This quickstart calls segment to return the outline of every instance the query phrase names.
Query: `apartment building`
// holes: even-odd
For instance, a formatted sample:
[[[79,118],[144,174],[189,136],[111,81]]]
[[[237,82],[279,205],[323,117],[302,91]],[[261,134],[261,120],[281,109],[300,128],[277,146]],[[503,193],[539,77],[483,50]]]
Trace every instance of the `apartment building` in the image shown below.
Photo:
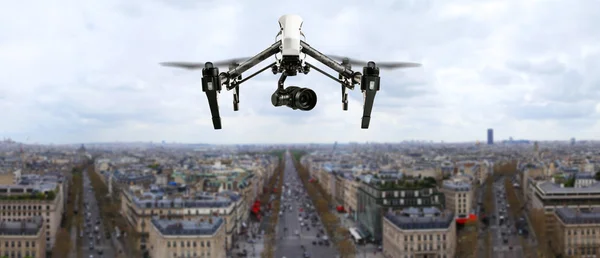
[[[6,222],[24,221],[32,217],[39,216],[43,218],[45,240],[44,243],[46,248],[50,249],[54,246],[56,233],[59,228],[64,208],[64,198],[61,181],[47,182],[36,181],[29,184],[9,185],[0,185],[0,217],[1,221]]]
[[[19,221],[4,221],[0,222],[0,256],[5,257],[21,257],[42,258],[46,258],[46,238],[43,218],[38,216],[39,217],[31,217],[25,220]]]
[[[546,234],[552,234],[555,228],[556,221],[555,216],[555,210],[559,208],[600,208],[600,181],[587,187],[565,187],[564,184],[558,184],[551,181],[536,181],[530,178],[528,189],[528,200],[530,200],[530,208],[534,210],[543,210],[546,219],[545,224]]]
[[[450,258],[455,256],[456,248],[456,223],[454,219],[454,214],[450,211],[442,211],[434,207],[426,207],[420,208],[410,207],[399,211],[386,213],[383,220],[383,254],[388,258],[422,258],[431,257]]]
[[[381,241],[382,233],[382,213],[394,210],[398,210],[410,207],[437,207],[441,209],[445,208],[445,201],[444,194],[437,190],[435,179],[428,177],[423,179],[413,178],[405,178],[392,180],[364,177],[357,192],[357,212],[358,224],[361,234],[364,238],[377,243]]]
[[[226,257],[226,242],[225,223],[223,219],[218,217],[209,217],[192,220],[167,220],[155,218],[151,220],[151,225],[149,231],[149,255],[153,258],[164,258],[171,257],[175,258],[192,257],[219,258]]]
[[[144,237],[148,235],[150,228],[152,218],[156,216],[160,219],[171,219],[194,220],[202,218],[208,218],[217,215],[223,218],[226,238],[225,242],[228,249],[231,247],[239,230],[241,222],[236,219],[239,218],[238,211],[241,212],[246,209],[239,210],[240,204],[242,198],[238,195],[234,198],[230,195],[226,197],[215,195],[210,195],[203,193],[190,194],[187,197],[179,194],[167,195],[146,191],[136,188],[121,191],[121,212],[128,220],[131,225]],[[142,244],[142,248],[147,247]]]
[[[357,220],[357,212],[356,214],[357,206],[357,192],[360,185],[360,179],[352,177],[348,177],[344,185],[345,190],[344,191],[344,206],[351,219]]]
[[[456,177],[443,181],[440,191],[444,193],[445,199],[446,208],[450,210],[458,217],[462,217],[467,216],[472,212],[474,191],[475,188],[473,186],[470,179],[467,177],[454,176]]]
[[[553,241],[555,244],[551,245],[557,249],[553,250],[565,257],[598,257],[600,254],[600,208],[589,209],[587,208],[582,209],[570,208],[559,208],[555,210],[556,226],[556,230]]]

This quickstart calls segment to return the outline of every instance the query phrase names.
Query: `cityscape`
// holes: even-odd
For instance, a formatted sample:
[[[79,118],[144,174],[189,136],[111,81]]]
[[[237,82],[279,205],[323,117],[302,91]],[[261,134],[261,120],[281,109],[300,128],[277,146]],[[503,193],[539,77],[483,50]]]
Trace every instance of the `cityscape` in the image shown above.
[[[600,258],[600,1],[523,1],[519,0],[259,1],[122,1],[59,1],[4,1],[0,10],[0,222],[0,258]]]
[[[494,141],[493,130],[488,129],[486,143],[433,143],[429,142],[260,145],[228,145],[149,143],[96,143],[65,145],[46,145],[24,144],[5,138],[0,144],[0,201],[2,209],[2,223],[0,227],[0,257],[350,257],[392,258],[403,257],[593,257],[600,249],[600,189],[600,142],[571,140],[547,142],[520,140]]]

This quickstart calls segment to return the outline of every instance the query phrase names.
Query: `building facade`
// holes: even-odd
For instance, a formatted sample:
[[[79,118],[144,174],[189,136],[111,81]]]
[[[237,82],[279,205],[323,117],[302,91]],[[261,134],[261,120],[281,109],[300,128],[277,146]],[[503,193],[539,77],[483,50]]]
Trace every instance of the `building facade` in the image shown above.
[[[556,231],[554,235],[554,244],[552,246],[556,248],[554,251],[564,257],[598,257],[600,254],[600,209],[585,209],[563,208],[558,208],[555,212],[555,216],[557,223]]]
[[[393,210],[397,210],[409,207],[438,207],[442,210],[445,206],[444,194],[438,191],[433,178],[429,178],[425,180],[402,179],[389,181],[385,180],[372,179],[367,182],[362,182],[358,190],[357,203],[358,203],[357,214],[359,228],[364,238],[373,242],[377,243],[381,241],[382,233],[382,218],[385,213]]]
[[[21,257],[42,258],[46,258],[46,237],[43,218],[41,217],[31,217],[26,220],[18,221],[4,221],[0,222],[0,257]]]
[[[450,210],[458,217],[465,217],[469,215],[472,211],[473,204],[474,188],[472,184],[468,179],[455,177],[447,180],[444,180],[442,184],[441,190],[444,194],[446,208]]]
[[[149,234],[148,248],[150,257],[155,258],[165,258],[169,257],[178,258],[190,257],[219,258],[226,257],[225,228],[223,219],[216,217],[210,217],[208,218],[202,218],[194,221],[186,220],[170,220],[152,219]]]
[[[451,211],[443,212],[436,208],[413,208],[411,207],[398,212],[392,212],[385,214],[383,222],[383,252],[386,258],[422,258],[431,257],[450,258],[455,256],[456,250],[456,223],[454,219],[454,215]]]
[[[61,183],[45,183],[36,185],[20,185],[0,186],[0,221],[5,222],[23,221],[37,216],[41,217],[44,225],[45,248],[51,249],[54,245],[56,232],[59,229],[64,209],[64,197]]]
[[[223,218],[226,238],[225,242],[228,249],[231,248],[235,236],[239,228],[237,219],[238,217],[238,202],[242,202],[241,198],[234,200],[223,196],[207,195],[203,195],[185,198],[180,197],[176,198],[165,199],[147,194],[127,190],[122,192],[122,197],[121,212],[128,220],[131,225],[143,236],[147,236],[149,232],[152,218],[156,216],[161,219],[179,219],[188,220],[204,218],[208,218],[217,215]],[[147,247],[143,245],[142,248]]]

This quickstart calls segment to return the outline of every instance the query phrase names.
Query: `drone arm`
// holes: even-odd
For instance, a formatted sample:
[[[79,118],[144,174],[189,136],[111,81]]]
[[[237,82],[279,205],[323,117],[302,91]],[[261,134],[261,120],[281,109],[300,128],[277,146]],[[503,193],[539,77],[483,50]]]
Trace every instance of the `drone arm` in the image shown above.
[[[263,61],[279,52],[280,52],[281,41],[277,41],[273,45],[251,58],[243,62],[238,66],[231,70],[226,73],[226,78],[235,78],[258,64]]]
[[[315,66],[307,62],[305,62],[306,65],[324,75],[339,83],[343,83],[343,81],[337,78],[336,78],[330,74]]]
[[[352,80],[353,83],[359,83],[353,71],[336,62],[336,61],[321,53],[317,50],[313,48],[305,42],[301,41],[302,52],[313,58],[318,61],[347,78]]]
[[[276,65],[276,62],[274,62],[269,65],[264,67],[252,74],[239,81],[234,84],[230,85],[227,86],[227,89],[230,90],[236,87],[252,78],[270,68],[271,68]]]

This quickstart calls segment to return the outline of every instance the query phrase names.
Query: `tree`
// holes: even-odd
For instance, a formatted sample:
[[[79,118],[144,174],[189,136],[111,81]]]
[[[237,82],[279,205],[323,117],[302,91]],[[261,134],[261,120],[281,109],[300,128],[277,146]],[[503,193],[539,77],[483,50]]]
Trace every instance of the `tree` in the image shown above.
[[[315,204],[315,208],[320,212],[324,212],[328,210],[328,205],[327,201],[321,198],[322,199],[317,199]]]
[[[49,200],[54,200],[56,196],[56,193],[53,191],[51,191],[46,194],[46,199]]]
[[[340,241],[338,245],[339,252],[342,258],[343,257],[353,258],[355,257],[356,249],[353,243],[348,239],[343,239],[345,240]]]

